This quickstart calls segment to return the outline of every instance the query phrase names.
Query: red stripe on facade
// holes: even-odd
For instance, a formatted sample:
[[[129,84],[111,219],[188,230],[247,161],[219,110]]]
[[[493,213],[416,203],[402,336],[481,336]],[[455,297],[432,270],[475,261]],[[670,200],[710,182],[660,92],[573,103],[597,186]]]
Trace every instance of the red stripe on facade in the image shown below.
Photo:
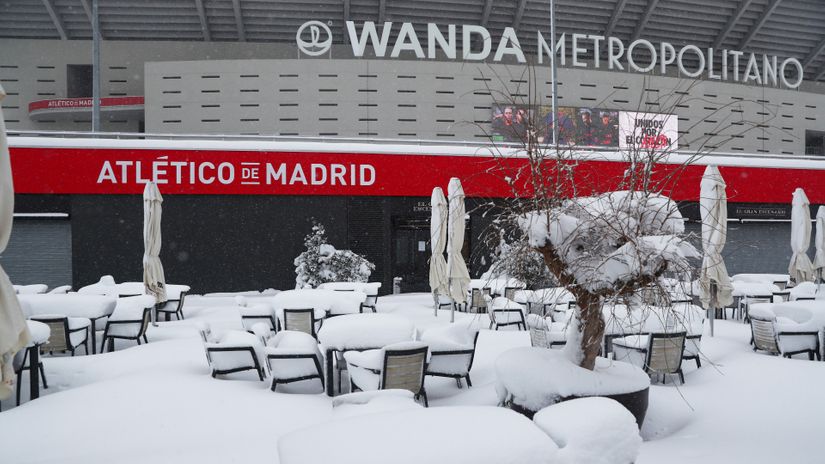
[[[28,104],[28,109],[29,113],[40,110],[73,109],[92,108],[92,98],[65,98],[63,99],[54,99],[34,101]],[[111,97],[101,98],[101,107],[106,107],[135,106],[144,105],[144,96],[127,96],[125,97]]]
[[[311,195],[400,196],[429,197],[434,186],[445,187],[451,177],[461,178],[467,196],[501,198],[532,191],[525,158],[498,159],[485,156],[469,157],[465,156],[259,151],[191,150],[87,148],[28,148],[12,147],[10,151],[16,193],[32,194],[141,194],[146,181],[157,177],[162,194],[233,195]],[[798,186],[805,190],[812,204],[825,204],[825,174],[822,170],[754,167],[719,167],[727,183],[729,201],[737,203],[790,203],[792,193]],[[581,195],[621,188],[620,180],[628,167],[627,163],[607,161],[579,161],[574,168],[577,193]],[[682,166],[661,164],[653,178],[666,194],[677,200],[698,201],[700,179],[705,167],[700,165]],[[554,164],[548,164],[548,180],[554,175]]]

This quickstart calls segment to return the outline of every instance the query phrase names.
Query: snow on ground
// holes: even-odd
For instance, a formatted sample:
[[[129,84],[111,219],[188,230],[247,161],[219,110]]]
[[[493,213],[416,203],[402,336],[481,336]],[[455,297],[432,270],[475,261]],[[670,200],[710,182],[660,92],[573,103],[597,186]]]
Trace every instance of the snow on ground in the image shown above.
[[[278,462],[277,441],[280,436],[308,426],[325,424],[337,417],[330,398],[322,394],[316,379],[284,390],[306,392],[301,394],[274,393],[251,372],[228,375],[222,379],[211,378],[196,324],[207,321],[215,334],[242,327],[236,306],[187,306],[185,321],[162,322],[148,330],[149,344],[138,346],[125,342],[117,344],[118,351],[91,356],[44,356],[44,363],[49,386],[39,399],[14,408],[14,399],[3,401],[0,416],[0,462],[13,464],[38,463],[177,463]],[[804,356],[790,360],[750,351],[748,326],[736,321],[717,321],[713,339],[705,331],[703,368],[697,370],[693,362],[684,363],[686,385],[654,385],[642,434],[644,441],[637,463],[673,462],[733,463],[821,462],[822,413],[825,409],[825,362],[809,362]],[[458,389],[452,379],[427,377],[426,383],[431,407],[496,405],[494,364],[498,355],[510,348],[529,345],[529,334],[512,330],[488,331],[488,317],[456,313],[456,323],[479,325],[482,329],[471,374],[474,387]],[[442,311],[434,318],[430,294],[380,296],[377,311],[407,317],[419,331],[449,323],[449,311]],[[24,380],[22,398],[27,399],[28,387]],[[425,446],[425,438],[411,437]]]

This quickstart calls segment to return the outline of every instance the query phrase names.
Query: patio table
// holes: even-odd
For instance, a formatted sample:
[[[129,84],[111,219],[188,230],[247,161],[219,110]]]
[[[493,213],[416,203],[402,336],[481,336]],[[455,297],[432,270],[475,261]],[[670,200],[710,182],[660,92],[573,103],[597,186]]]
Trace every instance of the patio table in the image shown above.
[[[96,353],[96,321],[113,314],[117,304],[117,299],[113,296],[70,293],[68,294],[22,294],[18,296],[24,315],[28,317],[44,314],[58,314],[70,317],[79,317],[88,318],[91,323],[90,327],[92,346],[92,354]]]
[[[477,289],[490,288],[493,295],[503,295],[506,288],[516,288],[523,289],[526,287],[525,283],[513,278],[493,278],[491,279],[471,279],[468,289],[468,291],[475,288]]]
[[[322,350],[326,355],[326,388],[328,396],[334,396],[334,382],[333,359],[338,351],[342,352],[351,350],[362,351],[372,349],[379,349],[390,344],[415,339],[415,327],[411,321],[403,317],[391,314],[371,313],[345,315],[327,319],[318,333],[318,337]]]

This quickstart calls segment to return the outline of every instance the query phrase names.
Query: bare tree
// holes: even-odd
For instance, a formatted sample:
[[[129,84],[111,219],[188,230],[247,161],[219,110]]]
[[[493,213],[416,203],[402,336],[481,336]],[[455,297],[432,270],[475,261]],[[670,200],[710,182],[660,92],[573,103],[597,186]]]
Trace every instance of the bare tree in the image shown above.
[[[688,258],[701,256],[688,241],[681,212],[667,195],[680,180],[685,168],[730,139],[761,125],[738,123],[733,125],[725,118],[718,122],[718,128],[699,140],[669,140],[661,127],[650,127],[643,137],[629,137],[625,148],[614,148],[608,153],[579,145],[569,127],[562,125],[564,114],[542,115],[535,68],[527,65],[519,77],[494,75],[495,79],[484,79],[494,100],[513,107],[529,108],[509,135],[510,143],[500,143],[489,134],[493,151],[500,161],[497,172],[512,188],[513,198],[495,224],[518,225],[558,282],[575,296],[577,303],[573,330],[568,330],[567,355],[573,362],[584,368],[593,369],[604,337],[605,327],[603,308],[606,302],[639,301],[643,291],[653,290],[665,295],[666,275],[690,274],[694,267]],[[662,97],[654,112],[676,117],[674,109],[688,100],[693,83],[688,83],[681,91]],[[600,172],[584,160],[610,161],[616,172]],[[560,126],[560,140],[552,140],[552,123]],[[647,113],[644,98],[640,96],[638,112]],[[691,147],[690,151],[676,153],[680,143]],[[521,83],[514,91],[505,81]]]

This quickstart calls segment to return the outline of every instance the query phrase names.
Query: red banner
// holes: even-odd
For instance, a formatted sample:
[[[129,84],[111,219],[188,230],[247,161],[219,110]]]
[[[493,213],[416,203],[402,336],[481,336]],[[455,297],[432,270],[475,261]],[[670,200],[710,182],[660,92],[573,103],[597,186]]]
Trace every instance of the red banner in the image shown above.
[[[61,99],[54,99],[34,101],[28,105],[29,113],[40,110],[49,109],[67,109],[92,108],[92,98],[65,98]],[[112,107],[135,106],[144,105],[144,96],[127,96],[125,97],[109,97],[101,98],[101,107],[112,108]]]
[[[11,159],[16,192],[32,194],[141,194],[145,183],[154,179],[163,194],[318,195],[401,196],[429,197],[434,186],[445,187],[452,176],[460,178],[469,197],[512,197],[515,190],[523,194],[532,190],[526,159],[516,158],[499,159],[485,156],[465,156],[299,152],[90,148],[31,148],[11,147]],[[812,204],[825,204],[825,173],[820,170],[776,168],[720,167],[720,171],[728,184],[729,201],[743,203],[790,203],[793,190],[798,187],[804,188]],[[628,167],[626,163],[607,161],[580,161],[575,165],[576,193],[580,195],[621,188],[619,182]],[[698,201],[700,179],[705,166],[659,165],[655,176],[665,193],[677,200]],[[552,179],[556,170],[548,164],[547,178]]]

